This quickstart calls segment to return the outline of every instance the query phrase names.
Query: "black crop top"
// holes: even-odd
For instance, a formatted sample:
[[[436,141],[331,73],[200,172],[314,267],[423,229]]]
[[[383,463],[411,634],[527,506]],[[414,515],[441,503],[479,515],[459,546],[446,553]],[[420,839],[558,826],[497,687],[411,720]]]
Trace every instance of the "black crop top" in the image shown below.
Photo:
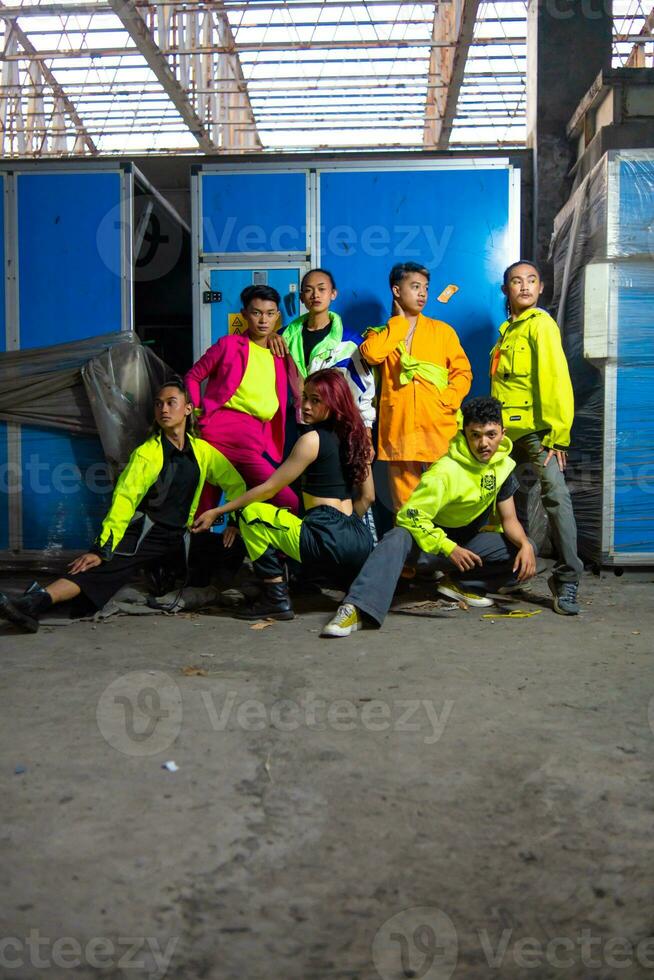
[[[347,476],[344,461],[344,456],[340,440],[335,432],[317,425],[312,427],[307,431],[317,431],[320,442],[319,452],[315,461],[309,465],[302,476],[302,491],[316,497],[332,498],[341,500],[352,499],[352,485]]]

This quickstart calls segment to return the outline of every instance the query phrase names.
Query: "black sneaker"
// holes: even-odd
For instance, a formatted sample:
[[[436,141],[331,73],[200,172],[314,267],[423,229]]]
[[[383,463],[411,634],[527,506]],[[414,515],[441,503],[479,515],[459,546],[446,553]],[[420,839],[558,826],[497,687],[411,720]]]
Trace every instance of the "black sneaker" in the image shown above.
[[[554,598],[553,606],[556,613],[568,616],[578,615],[579,612],[578,595],[579,582],[558,582],[552,575],[548,580],[548,585]]]

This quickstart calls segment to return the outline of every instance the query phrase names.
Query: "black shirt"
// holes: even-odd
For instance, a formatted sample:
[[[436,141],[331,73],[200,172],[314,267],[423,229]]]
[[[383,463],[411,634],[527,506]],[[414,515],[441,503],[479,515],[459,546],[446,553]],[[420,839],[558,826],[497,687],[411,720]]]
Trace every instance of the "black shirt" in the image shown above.
[[[339,438],[333,430],[317,425],[306,430],[315,430],[319,437],[319,452],[315,461],[309,465],[303,474],[301,482],[303,492],[316,497],[332,498],[341,500],[352,499],[352,484],[348,478],[344,464],[344,458],[343,447]]]
[[[306,324],[303,325],[302,332],[302,337],[305,366],[308,371],[314,348],[328,336],[332,328],[331,322],[323,328],[314,331],[309,330]]]
[[[161,439],[163,454],[163,466],[157,479],[140,504],[139,509],[144,511],[152,521],[171,527],[184,527],[187,523],[190,509],[200,478],[200,469],[187,437],[182,450],[177,449],[162,432]]]

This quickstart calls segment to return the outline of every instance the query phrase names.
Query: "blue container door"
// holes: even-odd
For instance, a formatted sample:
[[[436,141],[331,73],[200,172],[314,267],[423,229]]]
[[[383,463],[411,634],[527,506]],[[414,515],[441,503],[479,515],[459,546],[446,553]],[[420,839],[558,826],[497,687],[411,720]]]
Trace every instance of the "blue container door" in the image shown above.
[[[48,346],[122,329],[122,246],[121,197],[122,173],[85,173],[22,173],[17,175],[19,309],[20,349]]]
[[[511,240],[509,215],[510,195],[510,172],[508,168],[488,169],[431,170],[327,171],[319,173],[320,219],[320,265],[334,273],[339,293],[333,309],[342,316],[346,335],[354,338],[368,327],[384,324],[392,312],[388,276],[393,264],[410,260],[424,265],[431,272],[430,295],[425,315],[450,323],[457,332],[471,362],[474,375],[472,394],[485,394],[489,391],[488,356],[505,313],[501,286],[503,269],[516,258],[518,243]],[[458,288],[446,303],[437,299],[450,284]]]
[[[283,327],[302,312],[299,299],[300,267],[289,268],[256,269],[211,269],[209,278],[211,291],[221,296],[220,300],[210,304],[210,343],[214,343],[221,337],[231,332],[242,332],[243,322],[240,315],[241,307],[240,294],[243,289],[252,284],[264,284],[275,288],[281,296],[281,322]]]
[[[125,241],[121,202],[126,180],[122,172],[32,172],[16,174],[18,233],[19,337],[21,349],[49,346],[123,329],[123,252]],[[23,426],[21,430],[22,530],[22,549],[85,550],[97,533],[111,496],[101,444],[96,437],[80,437],[39,427]]]

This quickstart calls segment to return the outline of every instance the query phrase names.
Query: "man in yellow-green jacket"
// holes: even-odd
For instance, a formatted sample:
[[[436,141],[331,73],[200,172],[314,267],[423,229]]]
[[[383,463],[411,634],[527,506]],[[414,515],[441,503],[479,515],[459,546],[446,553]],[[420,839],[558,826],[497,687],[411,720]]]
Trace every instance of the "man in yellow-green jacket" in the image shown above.
[[[385,535],[358,575],[334,618],[323,629],[322,636],[343,637],[362,628],[366,620],[381,627],[390,605],[405,562],[416,563],[421,551],[438,557],[437,566],[446,573],[436,586],[441,594],[477,607],[494,605],[484,591],[519,589],[536,571],[535,552],[516,516],[512,497],[519,485],[513,474],[515,464],[510,455],[512,444],[503,431],[501,404],[494,398],[474,398],[462,405],[463,429],[455,435],[446,454],[427,470],[407,502],[397,514],[397,526]],[[502,524],[502,532],[486,530],[495,509]]]
[[[91,606],[100,609],[140,569],[167,558],[177,557],[189,539],[187,532],[193,522],[204,481],[221,488],[230,500],[245,492],[245,483],[236,470],[220,452],[193,434],[193,406],[181,380],[176,379],[162,386],[155,398],[155,422],[153,435],[134,450],[115,487],[111,504],[96,541],[89,551],[72,562],[68,573],[44,588],[34,582],[23,595],[15,598],[0,592],[0,615],[24,631],[34,633],[39,629],[39,616],[55,604],[76,599],[81,593]],[[224,534],[233,540],[234,529],[227,529]]]
[[[577,554],[577,531],[570,494],[564,476],[574,414],[574,397],[566,358],[562,346],[558,325],[546,311],[536,306],[544,287],[536,265],[522,260],[508,267],[504,274],[503,291],[507,299],[508,318],[500,328],[500,336],[491,353],[491,394],[502,403],[505,429],[513,444],[512,455],[517,464],[531,464],[540,482],[543,505],[547,513],[557,559],[549,585],[554,597],[554,610],[563,615],[576,615],[579,611],[577,598],[579,579],[584,566]]]

